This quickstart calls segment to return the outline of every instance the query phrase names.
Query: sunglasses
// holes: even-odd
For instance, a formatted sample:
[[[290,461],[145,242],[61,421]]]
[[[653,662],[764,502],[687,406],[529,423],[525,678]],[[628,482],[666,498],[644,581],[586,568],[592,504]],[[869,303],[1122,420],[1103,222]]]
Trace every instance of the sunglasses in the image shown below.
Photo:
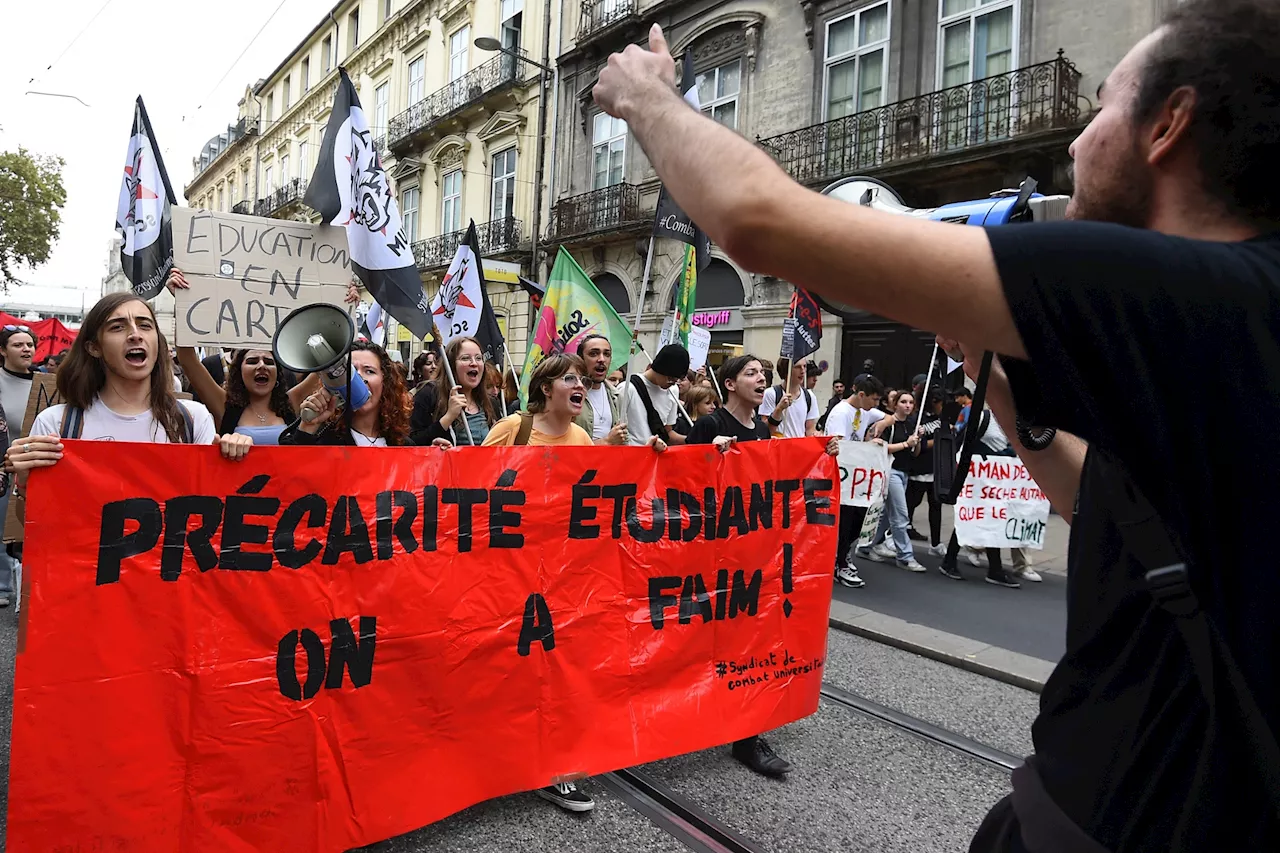
[[[14,325],[10,324],[3,327],[3,331],[14,331],[31,332],[30,327],[23,325]]]
[[[585,384],[583,377],[576,374],[566,374],[561,379],[562,383],[567,387],[581,386]]]

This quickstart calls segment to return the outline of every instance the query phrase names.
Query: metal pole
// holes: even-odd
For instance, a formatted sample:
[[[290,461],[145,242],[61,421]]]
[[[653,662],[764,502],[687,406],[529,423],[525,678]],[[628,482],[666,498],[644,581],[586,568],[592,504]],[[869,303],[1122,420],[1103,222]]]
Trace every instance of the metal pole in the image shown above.
[[[638,349],[642,352],[644,351],[638,340],[640,323],[642,318],[650,273],[654,254],[655,238],[651,232],[648,246],[636,311],[633,323],[633,345],[631,349],[632,354]]]
[[[551,0],[545,0],[543,11],[543,57],[539,71],[539,86],[538,125],[536,145],[536,172],[534,190],[534,207],[532,220],[531,251],[532,274],[540,283],[538,248],[541,225],[542,194],[545,166],[545,141],[547,114],[547,69],[550,64],[550,45],[552,4]]]
[[[512,376],[515,380],[517,390],[521,383],[519,374],[515,371],[514,363],[509,352],[505,339],[503,341],[503,351],[505,356]],[[504,389],[499,389],[500,398],[502,401],[504,417],[506,413],[506,403]]]
[[[937,361],[938,345],[935,341],[930,364],[926,377],[926,381],[922,389],[920,400],[916,401],[916,406],[919,413],[917,420],[917,432],[923,429],[925,413],[924,407],[927,401],[929,388],[934,370]]]

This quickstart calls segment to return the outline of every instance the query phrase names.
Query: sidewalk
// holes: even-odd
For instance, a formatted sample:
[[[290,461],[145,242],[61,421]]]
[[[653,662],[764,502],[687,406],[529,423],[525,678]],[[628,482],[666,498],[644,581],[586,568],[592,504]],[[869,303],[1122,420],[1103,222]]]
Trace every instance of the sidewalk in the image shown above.
[[[1062,517],[1050,513],[1045,538],[1045,547],[1040,550],[1027,550],[1028,561],[1040,572],[1047,572],[1065,577],[1067,573],[1067,557],[1070,527]],[[941,542],[945,545],[949,540],[954,524],[954,508],[944,505],[942,513]],[[926,500],[918,507],[913,519],[913,525],[917,531],[928,536],[928,508]]]

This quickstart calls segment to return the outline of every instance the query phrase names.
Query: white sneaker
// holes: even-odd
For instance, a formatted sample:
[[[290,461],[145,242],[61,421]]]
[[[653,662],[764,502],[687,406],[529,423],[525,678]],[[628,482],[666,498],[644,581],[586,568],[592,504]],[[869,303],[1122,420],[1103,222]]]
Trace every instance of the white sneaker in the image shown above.
[[[877,562],[891,562],[896,561],[897,557],[896,552],[893,548],[888,547],[886,543],[882,543],[874,547],[864,554],[859,555]]]
[[[913,558],[905,563],[898,562],[898,567],[905,570],[913,572],[925,572],[926,568],[920,564]]]
[[[1014,575],[1022,580],[1033,582],[1041,582],[1042,578],[1040,574],[1028,566],[1027,567],[1017,568],[1012,571]]]
[[[966,557],[970,564],[976,567],[987,567],[988,562],[984,553],[971,550],[966,550]]]
[[[947,548],[947,545],[941,544],[931,546],[928,550],[928,553],[935,556],[945,556]]]
[[[860,577],[855,567],[845,565],[836,569],[835,576],[839,583],[847,587],[854,588],[861,588],[866,584]]]

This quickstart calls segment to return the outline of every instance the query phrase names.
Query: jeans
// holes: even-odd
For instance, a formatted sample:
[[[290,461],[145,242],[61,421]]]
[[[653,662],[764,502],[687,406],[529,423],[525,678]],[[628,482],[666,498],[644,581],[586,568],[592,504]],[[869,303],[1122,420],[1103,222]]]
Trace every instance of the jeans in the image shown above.
[[[906,472],[893,469],[890,474],[885,510],[872,543],[873,547],[883,541],[891,530],[899,564],[906,564],[915,560],[914,551],[907,533],[908,521],[906,498],[906,493],[908,478]]]

